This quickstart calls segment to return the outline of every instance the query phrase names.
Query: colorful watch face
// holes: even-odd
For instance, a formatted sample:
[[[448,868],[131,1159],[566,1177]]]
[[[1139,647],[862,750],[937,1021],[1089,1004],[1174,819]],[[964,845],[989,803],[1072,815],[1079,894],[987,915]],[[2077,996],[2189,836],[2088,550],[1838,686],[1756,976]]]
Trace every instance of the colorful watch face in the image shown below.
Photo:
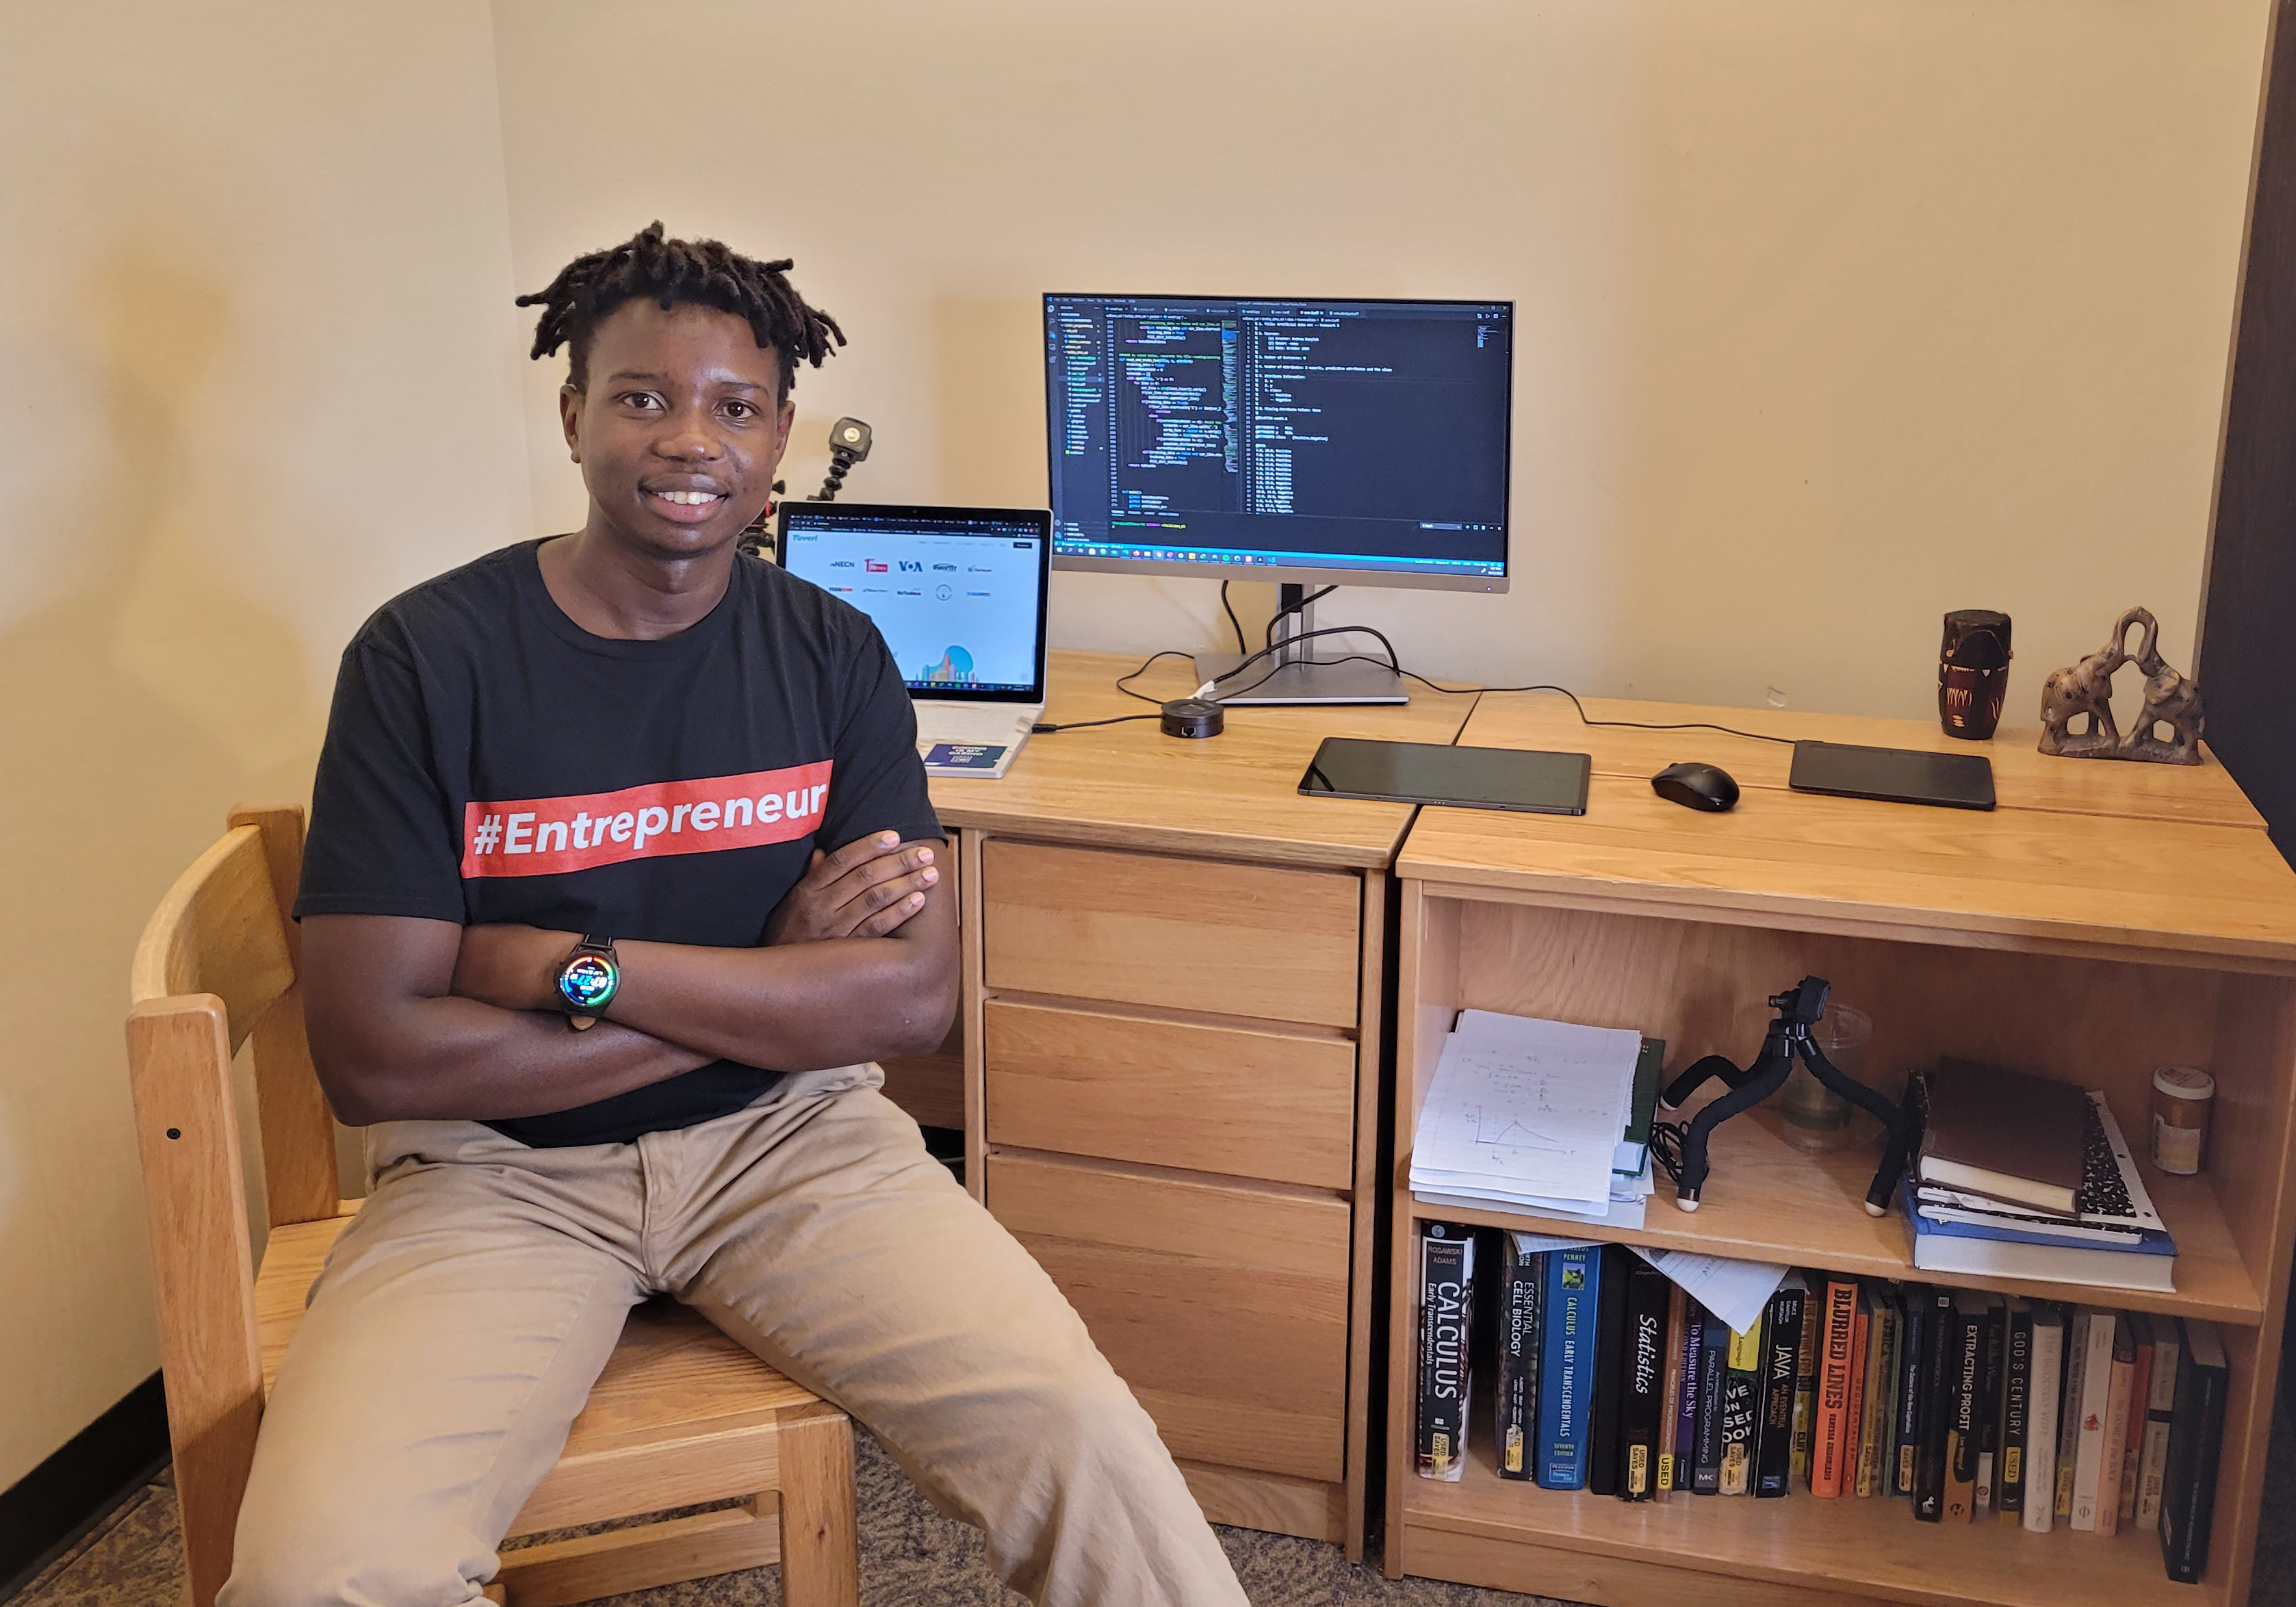
[[[569,1010],[587,1013],[602,1009],[611,999],[619,982],[618,969],[608,957],[594,954],[580,954],[569,960],[559,972],[558,988]]]

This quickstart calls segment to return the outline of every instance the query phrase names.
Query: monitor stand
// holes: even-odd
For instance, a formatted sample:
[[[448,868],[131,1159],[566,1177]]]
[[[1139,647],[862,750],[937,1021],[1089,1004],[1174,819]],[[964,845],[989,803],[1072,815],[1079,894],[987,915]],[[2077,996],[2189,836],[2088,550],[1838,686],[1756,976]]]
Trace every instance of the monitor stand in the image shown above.
[[[1281,618],[1275,652],[1243,670],[1229,686],[1216,687],[1209,695],[1226,706],[1406,704],[1409,695],[1400,677],[1381,660],[1384,655],[1375,638],[1361,637],[1361,647],[1348,638],[1330,635],[1302,644],[1299,639],[1313,630],[1314,603],[1308,603]],[[1200,652],[1193,659],[1200,681],[1211,680],[1234,670],[1250,654]],[[1308,594],[1304,586],[1286,583],[1279,588],[1280,607],[1292,609]],[[1317,662],[1320,657],[1348,658],[1346,662]],[[1366,652],[1363,659],[1349,656],[1359,651]]]

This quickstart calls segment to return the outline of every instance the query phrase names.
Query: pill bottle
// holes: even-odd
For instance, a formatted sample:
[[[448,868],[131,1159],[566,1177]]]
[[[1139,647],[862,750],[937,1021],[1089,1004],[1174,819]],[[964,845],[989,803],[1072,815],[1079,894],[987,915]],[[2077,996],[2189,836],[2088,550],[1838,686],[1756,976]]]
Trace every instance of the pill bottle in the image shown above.
[[[2213,1102],[2214,1082],[2211,1074],[2194,1067],[2169,1066],[2157,1069],[2152,1077],[2152,1155],[2154,1165],[2164,1173],[2194,1175],[2202,1169]]]

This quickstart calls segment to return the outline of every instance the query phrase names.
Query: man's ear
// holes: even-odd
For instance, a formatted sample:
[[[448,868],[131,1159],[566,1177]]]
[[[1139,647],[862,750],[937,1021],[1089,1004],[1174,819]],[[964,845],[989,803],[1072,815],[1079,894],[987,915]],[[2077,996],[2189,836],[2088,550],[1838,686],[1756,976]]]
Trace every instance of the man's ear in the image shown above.
[[[573,462],[579,463],[581,460],[579,431],[579,417],[583,393],[570,381],[562,385],[557,396],[562,429]]]
[[[776,430],[777,438],[774,458],[774,467],[777,469],[786,451],[796,414],[794,398],[784,395],[779,405]]]

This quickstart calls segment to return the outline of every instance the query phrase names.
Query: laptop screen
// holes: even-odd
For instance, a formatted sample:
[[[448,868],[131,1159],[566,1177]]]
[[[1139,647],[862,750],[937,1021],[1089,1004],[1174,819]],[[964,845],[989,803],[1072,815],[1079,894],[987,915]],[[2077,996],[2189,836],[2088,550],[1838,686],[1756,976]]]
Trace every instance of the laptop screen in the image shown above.
[[[1043,702],[1050,515],[1046,511],[898,506],[791,501],[782,504],[776,557],[785,569],[854,604],[871,617],[885,640],[914,697],[1013,702]]]

